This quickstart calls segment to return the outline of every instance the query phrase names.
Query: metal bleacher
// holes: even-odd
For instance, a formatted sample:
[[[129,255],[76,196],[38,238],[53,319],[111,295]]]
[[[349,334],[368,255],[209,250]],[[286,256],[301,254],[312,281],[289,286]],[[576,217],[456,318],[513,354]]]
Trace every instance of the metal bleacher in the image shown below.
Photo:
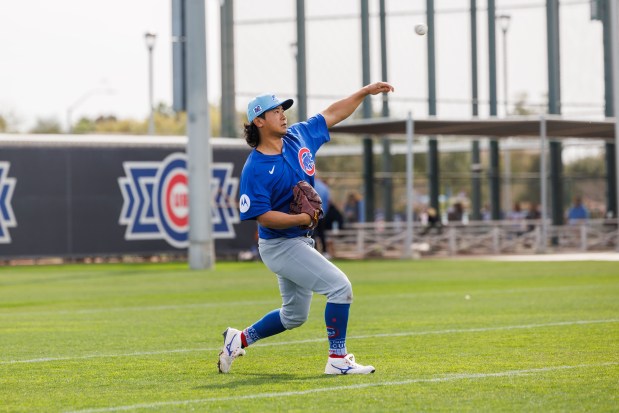
[[[520,222],[508,221],[472,221],[466,224],[453,223],[430,229],[416,222],[413,228],[413,242],[410,246],[405,246],[406,228],[403,222],[393,222],[355,223],[344,229],[326,232],[333,244],[336,258],[353,259],[374,258],[397,258],[406,256],[406,248],[410,248],[415,256],[447,256],[470,255],[519,254],[554,252],[615,251],[619,235],[617,219],[587,220],[576,225],[548,226],[547,238],[543,239],[541,222],[537,220],[529,220]]]

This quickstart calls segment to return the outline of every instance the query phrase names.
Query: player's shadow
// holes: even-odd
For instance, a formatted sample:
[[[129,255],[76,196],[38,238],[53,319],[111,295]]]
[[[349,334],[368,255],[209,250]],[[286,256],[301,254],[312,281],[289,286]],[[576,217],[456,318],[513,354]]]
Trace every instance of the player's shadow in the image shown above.
[[[315,380],[323,376],[300,376],[290,373],[279,373],[275,374],[257,373],[237,373],[233,375],[225,375],[227,379],[233,377],[233,381],[225,380],[225,382],[211,383],[202,386],[198,386],[193,389],[198,390],[209,390],[224,389],[239,388],[247,386],[262,385],[267,381],[271,384],[281,383],[302,382],[310,380]]]

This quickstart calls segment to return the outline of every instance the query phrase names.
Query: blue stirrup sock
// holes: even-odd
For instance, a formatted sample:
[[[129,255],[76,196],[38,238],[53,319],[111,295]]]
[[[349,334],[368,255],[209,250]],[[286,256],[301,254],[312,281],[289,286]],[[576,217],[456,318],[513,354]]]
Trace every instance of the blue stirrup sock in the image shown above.
[[[325,320],[329,343],[329,357],[343,357],[347,355],[346,342],[346,336],[349,313],[350,308],[350,304],[337,304],[327,302],[325,310]]]
[[[279,308],[268,313],[261,319],[249,327],[242,331],[241,338],[243,347],[246,347],[261,339],[269,337],[280,333],[286,330],[281,321]]]

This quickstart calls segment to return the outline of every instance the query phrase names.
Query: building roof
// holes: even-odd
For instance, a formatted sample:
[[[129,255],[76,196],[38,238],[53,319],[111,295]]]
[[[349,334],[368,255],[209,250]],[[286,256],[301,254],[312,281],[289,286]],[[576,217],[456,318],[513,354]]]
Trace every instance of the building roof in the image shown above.
[[[444,135],[479,136],[495,138],[518,137],[539,137],[541,133],[541,118],[534,119],[528,117],[524,118],[454,120],[438,119],[426,119],[414,120],[414,135]],[[611,119],[599,121],[575,120],[567,120],[554,117],[550,117],[546,119],[546,137],[551,138],[576,138],[615,139],[615,120]],[[371,119],[357,120],[337,125],[329,130],[334,133],[341,133],[383,135],[406,134],[406,119],[373,118]]]

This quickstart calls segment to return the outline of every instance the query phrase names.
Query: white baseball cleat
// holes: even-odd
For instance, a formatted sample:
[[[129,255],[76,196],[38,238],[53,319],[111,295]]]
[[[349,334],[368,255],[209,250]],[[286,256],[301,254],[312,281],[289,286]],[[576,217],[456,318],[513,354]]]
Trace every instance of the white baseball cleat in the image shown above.
[[[241,336],[241,331],[230,327],[229,326],[223,334],[224,340],[224,345],[219,355],[218,368],[220,373],[227,373],[229,372],[233,361],[238,357],[245,355],[246,353],[242,347]]]
[[[356,363],[353,354],[348,354],[343,358],[329,357],[325,369],[325,374],[335,375],[358,374],[369,374],[375,372],[375,368],[372,366],[364,366]]]

